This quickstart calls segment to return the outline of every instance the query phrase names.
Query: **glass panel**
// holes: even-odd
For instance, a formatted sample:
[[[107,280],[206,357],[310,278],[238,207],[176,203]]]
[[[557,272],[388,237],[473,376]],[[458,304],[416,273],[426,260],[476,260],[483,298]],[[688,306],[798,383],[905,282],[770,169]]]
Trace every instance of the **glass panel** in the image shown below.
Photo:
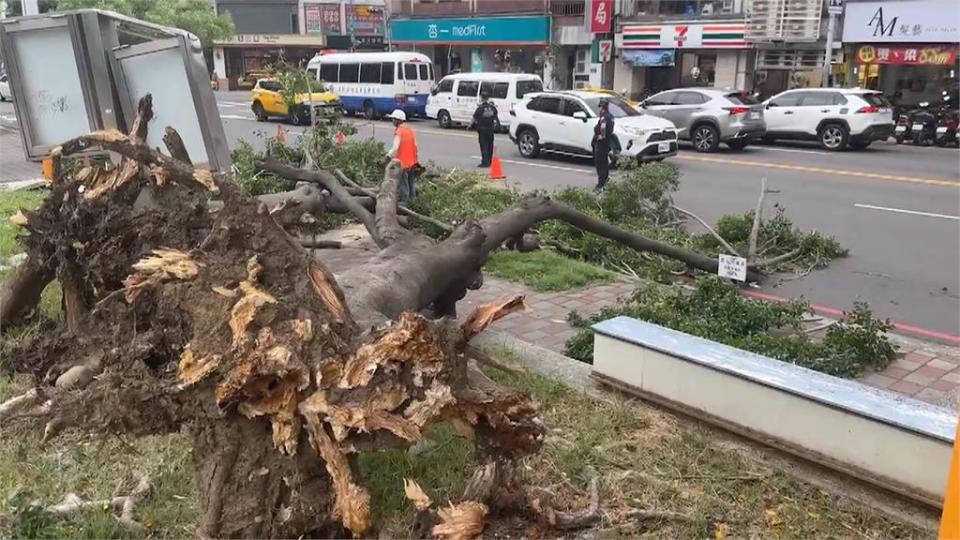
[[[338,75],[338,70],[339,64],[322,64],[320,67],[320,80],[327,82],[339,82]]]
[[[535,79],[533,80],[525,80],[517,81],[516,88],[516,97],[521,98],[528,93],[539,92],[543,91],[542,81]]]
[[[479,81],[469,81],[463,80],[459,82],[457,93],[458,96],[472,97],[476,97],[478,95],[479,85]]]
[[[394,64],[389,62],[381,64],[381,69],[382,67],[380,84],[394,84]]]
[[[380,77],[381,63],[363,63],[360,68],[360,78],[359,82],[364,83],[380,83]]]
[[[404,76],[405,80],[417,80],[417,65],[410,63],[404,63]]]

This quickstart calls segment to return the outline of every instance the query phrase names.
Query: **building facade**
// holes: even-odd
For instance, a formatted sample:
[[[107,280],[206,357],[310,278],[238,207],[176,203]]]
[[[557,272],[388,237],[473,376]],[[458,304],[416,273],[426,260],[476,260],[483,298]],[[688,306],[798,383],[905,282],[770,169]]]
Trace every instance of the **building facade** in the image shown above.
[[[955,90],[958,84],[958,45],[960,41],[960,9],[956,0],[875,0],[871,1],[848,1],[845,6],[843,24],[843,39],[846,56],[849,60],[846,65],[848,81],[853,85],[880,90],[899,106],[911,106],[922,102],[939,103],[943,91]]]
[[[746,38],[747,22],[745,9],[747,0],[691,0],[687,1],[645,0],[622,0],[616,34],[616,59],[614,63],[614,87],[637,100],[649,94],[676,87],[702,85],[737,88],[751,88],[754,56],[751,44]]]
[[[248,89],[275,63],[282,60],[295,65],[305,65],[314,55],[335,50],[386,50],[385,35],[390,5],[384,0],[351,0],[329,1],[293,0],[216,0],[217,12],[229,14],[236,28],[236,34],[232,39],[215,42],[213,49],[214,71],[221,82],[220,89]]]
[[[391,4],[391,15],[387,41],[393,49],[417,51],[431,56],[438,76],[459,72],[499,71],[534,73],[542,77],[547,88],[577,88],[612,84],[612,68],[605,69],[602,50],[612,51],[612,29],[615,1],[611,0],[394,0]],[[594,17],[600,22],[590,23]]]

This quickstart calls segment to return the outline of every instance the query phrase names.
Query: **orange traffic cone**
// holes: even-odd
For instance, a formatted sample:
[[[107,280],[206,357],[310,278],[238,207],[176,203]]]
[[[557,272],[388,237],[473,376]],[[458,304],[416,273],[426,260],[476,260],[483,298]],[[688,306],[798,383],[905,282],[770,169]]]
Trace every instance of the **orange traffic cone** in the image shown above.
[[[338,132],[335,137],[335,141],[337,145],[343,145],[346,141],[346,137],[342,131],[338,131]]]
[[[489,179],[496,180],[505,179],[506,177],[503,171],[501,162],[498,156],[494,155],[491,160],[491,164],[488,175]]]
[[[277,130],[275,137],[276,142],[283,144],[286,144],[286,134],[282,127],[278,125]]]

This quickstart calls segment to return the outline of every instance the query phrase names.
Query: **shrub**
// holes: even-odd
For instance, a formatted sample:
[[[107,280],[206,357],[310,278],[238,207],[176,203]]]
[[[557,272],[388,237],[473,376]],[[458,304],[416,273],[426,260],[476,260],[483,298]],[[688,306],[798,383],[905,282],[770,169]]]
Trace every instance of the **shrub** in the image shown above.
[[[579,331],[566,344],[566,355],[592,364],[593,354],[593,335],[589,327],[598,322],[618,316],[632,317],[837,376],[854,377],[867,368],[882,369],[896,358],[896,348],[883,333],[891,328],[889,322],[875,319],[865,303],[856,303],[853,310],[845,314],[842,320],[830,328],[822,341],[814,341],[801,331],[803,317],[809,307],[806,302],[771,303],[747,298],[739,294],[735,287],[714,276],[705,276],[697,279],[691,291],[677,285],[668,287],[651,285],[638,288],[630,300],[619,305],[606,308],[586,318],[572,312],[567,320]]]

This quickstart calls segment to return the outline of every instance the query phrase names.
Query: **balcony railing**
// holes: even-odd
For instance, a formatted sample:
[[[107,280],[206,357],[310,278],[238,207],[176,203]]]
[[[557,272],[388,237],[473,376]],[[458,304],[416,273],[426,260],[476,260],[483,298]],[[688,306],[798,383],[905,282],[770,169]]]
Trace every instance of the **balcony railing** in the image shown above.
[[[586,3],[582,0],[551,0],[549,3],[549,10],[552,15],[559,17],[583,17],[585,12]]]
[[[744,5],[748,0],[623,0],[621,16],[628,19],[641,20],[693,19],[708,18],[712,19],[742,17],[744,12]]]
[[[548,0],[476,0],[476,13],[480,14],[495,13],[544,13],[547,9]]]
[[[460,15],[467,15],[471,13],[471,3],[467,1],[430,1],[414,0],[402,2],[401,9],[397,13],[406,15],[421,16]]]

